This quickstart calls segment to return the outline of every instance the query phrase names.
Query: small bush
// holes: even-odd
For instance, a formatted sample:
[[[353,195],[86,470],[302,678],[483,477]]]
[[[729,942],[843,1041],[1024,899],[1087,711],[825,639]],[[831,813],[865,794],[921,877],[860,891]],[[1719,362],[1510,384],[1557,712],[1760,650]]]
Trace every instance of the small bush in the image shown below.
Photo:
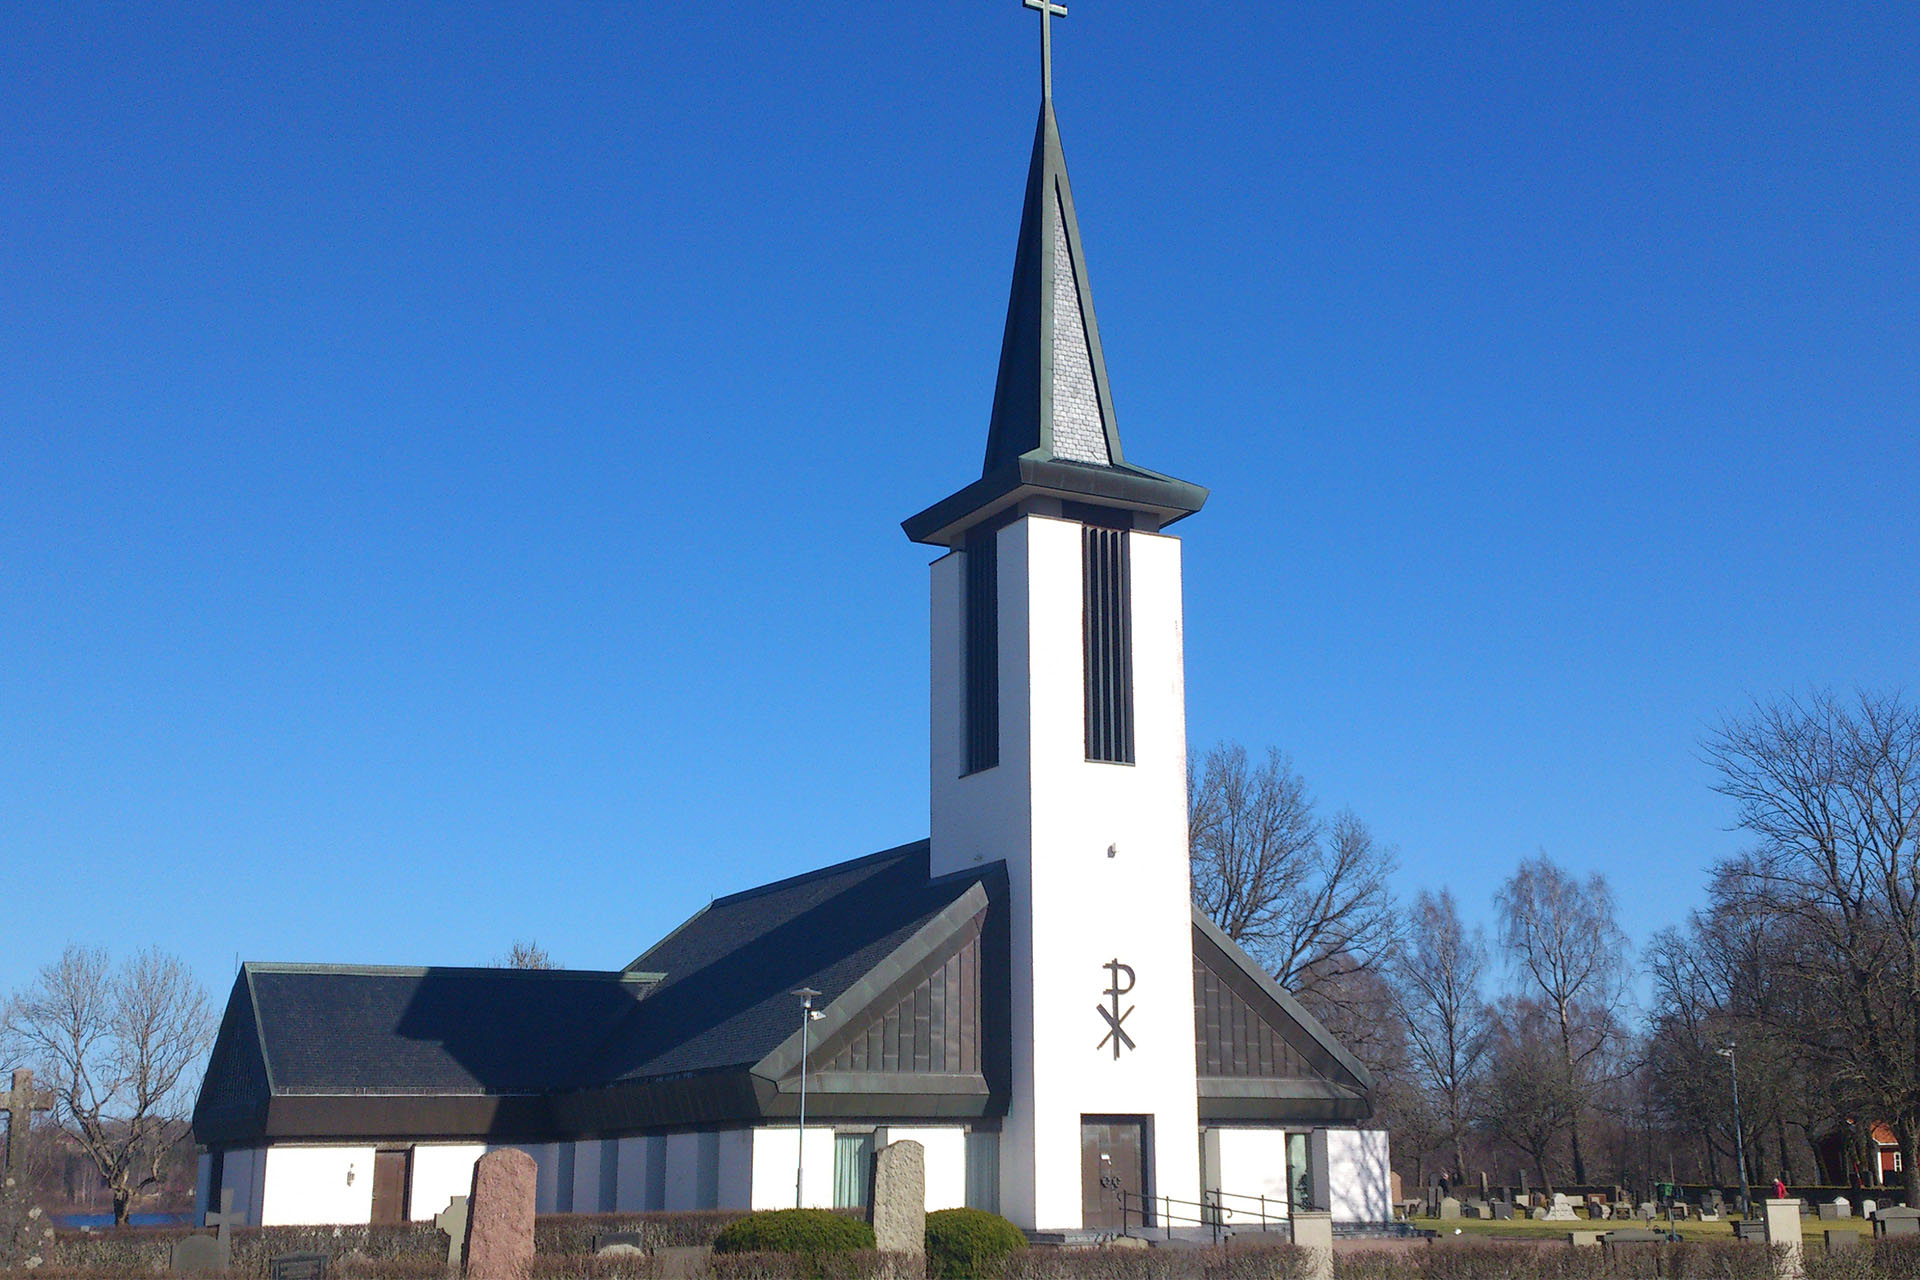
[[[757,1212],[740,1219],[722,1230],[712,1242],[715,1255],[742,1253],[776,1253],[813,1256],[875,1249],[875,1235],[868,1223],[829,1210],[793,1209]]]
[[[1001,1277],[1007,1255],[1027,1247],[1027,1239],[1018,1227],[1002,1217],[979,1209],[955,1208],[930,1212],[926,1217],[925,1242],[928,1280],[973,1280],[977,1277]]]

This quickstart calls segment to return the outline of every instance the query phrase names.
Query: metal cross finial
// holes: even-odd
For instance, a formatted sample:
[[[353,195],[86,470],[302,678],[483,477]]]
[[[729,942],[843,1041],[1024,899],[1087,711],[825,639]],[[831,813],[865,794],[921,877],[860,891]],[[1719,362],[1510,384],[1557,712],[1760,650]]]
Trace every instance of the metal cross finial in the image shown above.
[[[1023,0],[1024,6],[1037,11],[1042,15],[1042,66],[1043,100],[1051,100],[1052,78],[1050,21],[1053,16],[1066,17],[1068,12],[1066,6],[1050,0]]]

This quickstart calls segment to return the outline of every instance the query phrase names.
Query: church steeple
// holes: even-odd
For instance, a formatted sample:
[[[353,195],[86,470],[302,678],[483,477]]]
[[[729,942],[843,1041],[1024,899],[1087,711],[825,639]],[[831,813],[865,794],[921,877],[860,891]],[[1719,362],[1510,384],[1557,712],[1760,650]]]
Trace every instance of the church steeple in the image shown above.
[[[1057,458],[1098,466],[1124,465],[1062,145],[1050,98],[1043,100],[1033,146],[983,473],[989,475],[1022,457]]]
[[[1050,49],[1044,24],[1065,9],[1046,0],[1027,0],[1028,7],[1041,10],[1043,26],[1043,93],[1030,163],[981,480],[902,523],[913,541],[958,546],[968,528],[1036,499],[1102,506],[1136,514],[1139,526],[1156,529],[1201,509],[1207,490],[1127,463],[1121,445],[1067,168],[1050,92]]]

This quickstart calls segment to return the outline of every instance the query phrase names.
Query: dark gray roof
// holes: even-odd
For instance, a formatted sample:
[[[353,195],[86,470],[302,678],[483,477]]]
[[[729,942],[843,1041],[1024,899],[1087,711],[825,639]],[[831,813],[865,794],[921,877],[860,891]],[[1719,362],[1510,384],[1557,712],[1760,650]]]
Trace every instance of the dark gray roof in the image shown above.
[[[250,986],[270,1081],[277,1093],[409,1092],[511,1094],[545,1092],[574,1083],[581,1050],[639,1002],[649,983],[634,973],[490,968],[398,968],[251,964],[242,977]]]
[[[632,968],[664,975],[647,1000],[630,1010],[594,1056],[589,1074],[604,1081],[749,1066],[767,1056],[798,1029],[800,1009],[793,991],[809,986],[823,993],[815,1006],[824,1009],[983,877],[977,874],[928,879],[927,842],[922,841],[717,900],[632,963]]]

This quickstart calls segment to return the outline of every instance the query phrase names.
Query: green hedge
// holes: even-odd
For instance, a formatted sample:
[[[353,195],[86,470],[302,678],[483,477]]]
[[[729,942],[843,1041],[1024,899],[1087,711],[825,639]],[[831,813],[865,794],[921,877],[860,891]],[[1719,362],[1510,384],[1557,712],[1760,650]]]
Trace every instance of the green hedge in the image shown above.
[[[973,1280],[977,1277],[1001,1277],[1007,1256],[1028,1246],[1026,1237],[1013,1223],[997,1215],[979,1209],[955,1208],[930,1212],[926,1217],[925,1243],[928,1280]]]
[[[785,1209],[752,1213],[722,1230],[713,1241],[714,1254],[769,1253],[813,1256],[875,1249],[873,1228],[863,1221],[826,1209]]]

